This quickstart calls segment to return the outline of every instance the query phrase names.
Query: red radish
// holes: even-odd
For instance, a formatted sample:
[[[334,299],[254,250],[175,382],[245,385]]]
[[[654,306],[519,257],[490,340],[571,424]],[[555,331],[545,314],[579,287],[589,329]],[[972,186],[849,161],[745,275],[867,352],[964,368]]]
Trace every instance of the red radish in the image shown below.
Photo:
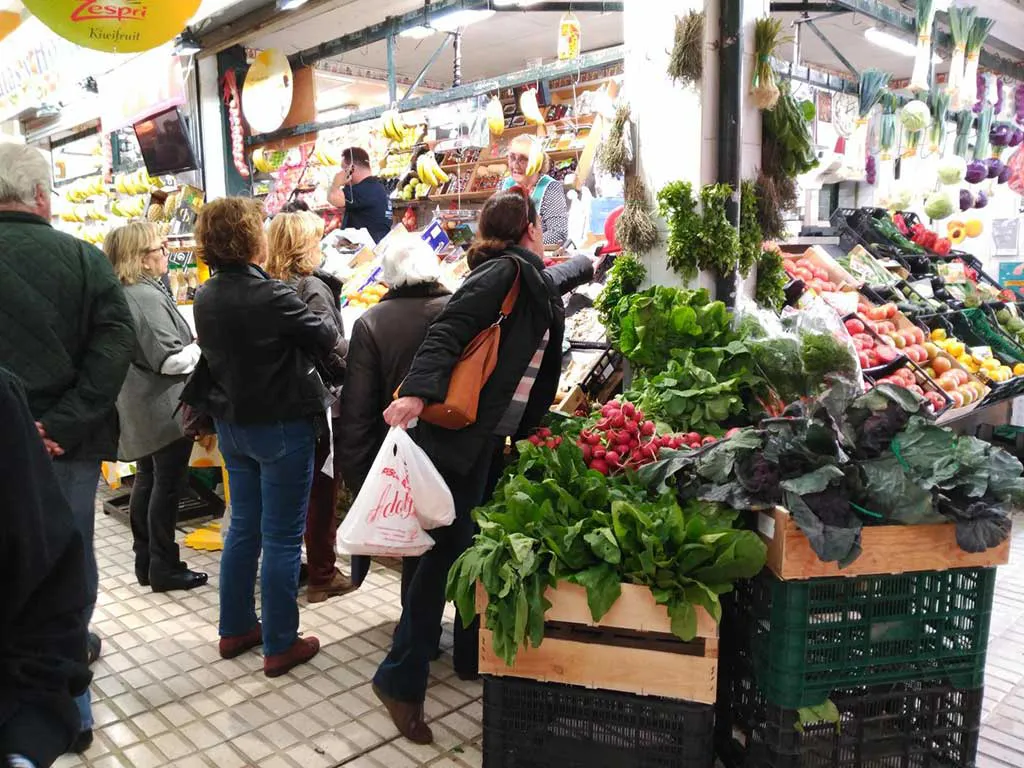
[[[610,418],[610,426],[616,428],[621,428],[626,425],[626,420],[624,416],[621,412],[615,412]]]
[[[619,465],[620,461],[620,456],[617,452],[613,451],[608,451],[605,455],[605,460],[609,466],[615,466]]]
[[[607,452],[604,448],[600,447],[596,447],[593,451],[593,458],[597,460],[603,460]]]
[[[624,402],[622,405],[621,410],[623,414],[626,418],[634,418],[636,411],[635,407],[629,402]]]
[[[608,475],[610,469],[608,465],[605,461],[598,459],[594,459],[590,464],[590,469],[597,471],[604,475]]]
[[[725,434],[725,438],[730,438],[741,431],[741,428],[735,427],[728,430]]]
[[[538,447],[541,445],[541,439],[536,435],[530,435],[528,439],[531,444]]]
[[[543,439],[551,437],[552,433],[550,429],[542,427],[537,430],[537,434]]]
[[[593,450],[591,446],[587,444],[584,444],[580,446],[583,457],[585,462],[590,462],[593,456]]]
[[[700,442],[701,437],[698,433],[694,432],[690,432],[685,434],[685,440],[688,442]]]
[[[717,442],[717,438],[712,436],[708,436],[702,439],[701,445],[709,445]]]
[[[651,421],[645,421],[641,427],[641,433],[645,436],[650,436],[655,434],[656,429],[656,425]]]

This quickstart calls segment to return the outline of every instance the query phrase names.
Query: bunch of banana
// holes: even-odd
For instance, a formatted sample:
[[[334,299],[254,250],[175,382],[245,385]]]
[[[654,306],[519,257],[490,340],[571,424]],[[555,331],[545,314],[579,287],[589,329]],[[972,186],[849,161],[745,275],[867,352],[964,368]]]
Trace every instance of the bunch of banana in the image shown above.
[[[269,151],[262,148],[257,148],[252,155],[252,163],[254,168],[260,173],[269,174],[274,172],[282,166],[287,158],[287,152],[278,150]]]
[[[117,216],[128,218],[142,217],[145,212],[145,197],[139,196],[126,200],[116,200],[112,203],[110,208],[111,212]]]
[[[398,111],[393,109],[383,113],[382,118],[384,135],[389,139],[396,142],[403,142],[407,128]]]
[[[319,164],[326,167],[335,167],[341,165],[340,155],[332,148],[328,146],[322,147],[318,145],[314,152],[313,159]]]
[[[135,195],[147,193],[160,188],[161,184],[160,180],[149,177],[145,169],[141,169],[131,174],[120,174],[115,177],[114,185],[117,192],[128,195]]]
[[[521,112],[527,121],[533,124],[540,125],[544,124],[545,120],[538,105],[536,89],[532,88],[523,92],[520,97],[520,108]]]
[[[542,148],[540,141],[534,139],[531,143],[531,147],[526,172],[529,177],[540,172],[544,163],[545,154]]]
[[[78,203],[86,201],[89,197],[104,195],[106,191],[102,176],[97,176],[77,180],[66,190],[65,197],[69,202]]]
[[[503,107],[499,99],[495,96],[489,101],[486,111],[486,115],[489,128],[492,135],[499,137],[503,135],[505,128],[505,123]]]
[[[420,181],[433,187],[438,187],[446,183],[450,180],[450,176],[440,167],[433,152],[425,152],[419,156],[416,162],[416,175],[419,177]]]

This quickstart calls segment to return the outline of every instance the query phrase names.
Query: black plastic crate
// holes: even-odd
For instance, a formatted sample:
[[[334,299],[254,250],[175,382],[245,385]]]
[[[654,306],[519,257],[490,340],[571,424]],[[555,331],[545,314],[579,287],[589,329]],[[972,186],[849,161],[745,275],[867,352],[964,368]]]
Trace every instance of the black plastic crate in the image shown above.
[[[501,678],[485,677],[483,703],[483,768],[713,768],[714,706],[679,700],[637,695],[505,677]]]
[[[583,390],[590,398],[602,401],[606,400],[622,380],[623,356],[617,351],[610,349],[606,349],[595,362],[590,371],[583,379],[580,385]]]
[[[888,684],[942,678],[965,690],[982,686],[995,583],[995,568],[972,568],[898,574],[783,581],[766,571],[753,579],[737,582],[733,599],[726,602],[729,624],[721,630],[747,639],[758,685],[772,704],[793,708],[818,705],[834,690],[868,684]]]
[[[983,689],[958,690],[942,679],[898,684],[863,686],[831,691],[830,699],[839,712],[839,723],[821,722],[804,724],[802,731],[797,728],[800,719],[797,710],[772,705],[756,685],[748,658],[737,647],[721,657],[716,727],[716,750],[725,768],[974,768],[982,710]]]

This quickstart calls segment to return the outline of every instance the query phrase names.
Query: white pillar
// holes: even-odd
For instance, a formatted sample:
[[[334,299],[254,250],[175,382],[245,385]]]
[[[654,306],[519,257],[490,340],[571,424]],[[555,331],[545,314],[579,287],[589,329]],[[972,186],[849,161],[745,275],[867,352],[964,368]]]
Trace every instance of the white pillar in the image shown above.
[[[222,197],[226,194],[225,158],[228,151],[225,146],[221,104],[221,90],[218,74],[217,57],[197,58],[200,98],[200,119],[202,140],[203,165],[205,181],[205,196],[207,201]]]

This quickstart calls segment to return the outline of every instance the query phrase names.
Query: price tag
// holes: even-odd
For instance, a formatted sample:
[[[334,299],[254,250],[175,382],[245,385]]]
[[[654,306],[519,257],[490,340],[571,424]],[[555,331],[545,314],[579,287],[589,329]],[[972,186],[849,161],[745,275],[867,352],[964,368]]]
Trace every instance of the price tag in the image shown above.
[[[774,539],[775,531],[775,521],[773,516],[763,512],[758,512],[758,531],[768,539]]]

